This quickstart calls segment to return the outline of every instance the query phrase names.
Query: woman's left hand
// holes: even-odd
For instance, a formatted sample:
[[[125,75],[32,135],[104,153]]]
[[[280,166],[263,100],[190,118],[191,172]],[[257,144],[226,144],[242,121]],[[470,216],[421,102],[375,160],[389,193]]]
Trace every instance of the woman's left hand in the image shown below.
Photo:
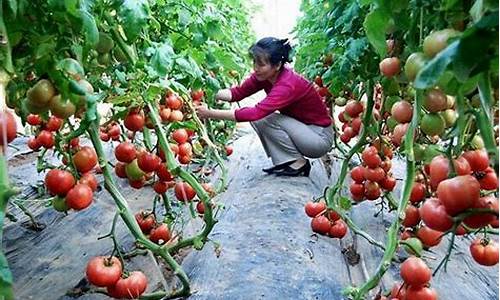
[[[197,116],[201,119],[207,119],[211,117],[211,113],[210,115],[211,110],[205,105],[200,105],[196,107],[196,112]]]

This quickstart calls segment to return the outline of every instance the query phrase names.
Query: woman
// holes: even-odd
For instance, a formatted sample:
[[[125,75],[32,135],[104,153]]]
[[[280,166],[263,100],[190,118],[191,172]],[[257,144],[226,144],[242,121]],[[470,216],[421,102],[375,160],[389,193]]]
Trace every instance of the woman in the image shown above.
[[[291,47],[287,39],[282,40],[270,37],[260,40],[250,48],[250,53],[253,58],[254,73],[238,87],[218,91],[215,99],[233,102],[239,101],[263,89],[268,95],[253,107],[245,107],[234,110],[221,110],[209,109],[203,106],[197,108],[197,115],[203,119],[209,118],[214,119],[233,120],[239,122],[250,121],[261,141],[266,153],[272,160],[274,166],[263,170],[267,173],[288,176],[309,175],[311,165],[305,157],[316,158],[321,157],[329,151],[333,142],[333,136],[332,121],[321,98],[314,88],[312,84],[289,68],[284,65],[288,62],[292,62],[289,58]]]

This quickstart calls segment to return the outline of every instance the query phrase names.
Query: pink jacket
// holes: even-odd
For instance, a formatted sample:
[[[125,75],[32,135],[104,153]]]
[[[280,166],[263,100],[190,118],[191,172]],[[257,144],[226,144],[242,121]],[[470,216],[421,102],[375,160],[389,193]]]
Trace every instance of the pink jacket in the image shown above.
[[[312,84],[291,69],[284,67],[273,86],[269,81],[258,81],[255,75],[253,74],[239,86],[231,88],[232,97],[232,101],[239,101],[263,89],[268,95],[253,107],[245,107],[235,110],[235,116],[237,121],[255,121],[263,118],[276,111],[294,118],[306,124],[311,124],[324,127],[332,125],[332,121],[327,111],[326,106]]]

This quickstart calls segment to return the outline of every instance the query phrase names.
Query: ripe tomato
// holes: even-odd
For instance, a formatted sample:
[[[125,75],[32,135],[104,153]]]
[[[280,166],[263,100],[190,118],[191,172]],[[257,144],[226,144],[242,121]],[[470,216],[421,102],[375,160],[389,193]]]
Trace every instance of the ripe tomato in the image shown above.
[[[345,107],[345,112],[352,118],[356,118],[362,111],[363,113],[363,105],[358,101],[352,100],[348,102]]]
[[[104,142],[108,142],[110,139],[109,135],[107,133],[101,132],[100,133],[100,139]]]
[[[480,228],[486,226],[495,220],[496,216],[490,213],[478,213],[463,219],[463,223],[469,227],[475,229]],[[472,208],[496,210],[498,213],[498,199],[494,197],[489,196],[479,198],[479,200],[475,202]]]
[[[346,234],[348,229],[346,224],[343,220],[339,219],[340,220],[335,221],[331,227],[329,231],[329,235],[334,238],[339,238],[339,239],[343,238]]]
[[[16,137],[17,132],[17,128],[16,119],[15,119],[13,114],[9,111],[2,111],[4,112],[0,112],[0,146],[4,146],[4,139],[7,140],[7,144],[13,141]]]
[[[449,172],[449,161],[445,156],[440,155],[433,158],[430,164],[429,172],[431,187],[434,190],[436,190],[440,182],[448,178]],[[471,173],[471,168],[469,164],[465,158],[459,157],[453,161],[455,170],[458,175],[467,175]]]
[[[322,77],[318,75],[317,75],[314,80],[315,83],[320,87],[324,86],[323,85]]]
[[[363,166],[357,166],[353,168],[350,173],[351,178],[357,183],[362,183],[365,179],[364,175],[365,169]]]
[[[493,169],[494,168],[488,167],[486,170],[479,172],[474,173],[475,176],[479,181],[481,188],[481,189],[488,190],[494,190],[498,189],[499,184],[497,175]]]
[[[36,138],[37,137],[30,137],[27,143],[28,147],[34,151],[38,151],[39,150],[41,146],[38,142]]]
[[[161,159],[157,156],[155,154],[144,151],[139,153],[137,157],[137,161],[139,168],[143,171],[147,173],[156,171],[160,166],[161,162]]]
[[[379,68],[382,75],[389,78],[399,73],[400,71],[400,62],[399,58],[395,57],[389,57],[391,58],[386,58],[382,60],[379,64]]]
[[[126,169],[126,164],[121,162],[117,162],[115,165],[115,171],[116,175],[120,178],[127,178]]]
[[[434,230],[444,232],[452,228],[453,224],[453,221],[446,211],[445,208],[439,200],[435,198],[431,198],[426,200],[420,208],[419,212],[422,219],[426,226]]]
[[[470,175],[464,175],[445,180],[438,184],[437,194],[440,201],[443,205],[449,215],[454,216],[464,210],[472,207],[478,200],[480,196],[480,185],[476,178]]]
[[[178,95],[172,94],[167,99],[166,104],[170,109],[175,110],[179,110],[182,106],[182,99],[177,96]]]
[[[405,211],[405,216],[403,222],[402,220],[402,225],[406,227],[413,227],[417,225],[420,221],[420,216],[418,208],[412,205],[408,205]]]
[[[410,122],[413,114],[413,106],[408,102],[403,100],[396,103],[392,106],[391,113],[392,117],[399,123],[406,123]]]
[[[322,215],[320,215],[313,218],[312,217],[311,223],[311,227],[313,231],[314,232],[324,235],[328,233],[329,232],[331,227],[330,220],[326,217]]]
[[[356,135],[354,131],[351,127],[347,126],[346,127],[343,131],[343,135],[348,136],[350,138],[354,137]]]
[[[446,110],[448,105],[447,104],[447,99],[446,94],[439,89],[431,89],[426,92],[423,105],[429,112],[433,113]]]
[[[51,116],[45,126],[45,129],[51,131],[58,131],[61,127],[63,123],[63,120],[57,117],[53,116]]]
[[[88,263],[86,269],[86,276],[88,281],[92,284],[99,287],[105,287],[113,285],[120,279],[122,272],[122,265],[120,261],[117,257],[112,256],[111,258],[103,256],[98,256],[92,258]]]
[[[179,122],[183,120],[183,113],[179,110],[172,110],[170,116],[170,121],[175,122],[175,121]]]
[[[184,182],[177,182],[175,186],[174,190],[176,197],[179,201],[184,201],[182,202],[190,201],[196,196],[196,192],[195,191],[188,183]]]
[[[230,156],[233,152],[233,147],[231,145],[227,145],[225,146],[226,156]]]
[[[483,149],[478,149],[480,150],[473,150],[465,152],[461,155],[467,160],[471,168],[472,172],[481,171],[482,171],[488,168],[489,164],[489,160],[487,152]]]
[[[352,195],[357,196],[364,196],[364,184],[362,183],[358,183],[353,182],[350,186],[350,191]]]
[[[475,261],[481,265],[488,266],[493,266],[499,263],[499,251],[498,244],[494,240],[480,239],[475,239],[472,243],[470,247],[470,251],[472,256]]]
[[[201,100],[204,96],[204,91],[201,89],[194,91],[191,92],[191,96],[193,101],[201,101]]]
[[[37,126],[42,124],[42,119],[40,115],[34,114],[29,114],[26,119],[28,124],[33,126]]]
[[[414,256],[411,256],[402,263],[400,267],[400,272],[401,276],[405,283],[413,287],[419,287],[423,286],[429,282],[431,278],[431,271],[422,259]]]
[[[144,186],[145,182],[145,178],[143,176],[142,178],[135,180],[129,179],[129,184],[131,187],[136,189],[140,189]]]
[[[166,182],[162,181],[157,181],[153,184],[153,188],[156,193],[161,194],[165,193],[168,189],[168,184]]]
[[[342,135],[341,133],[340,139],[343,143],[348,144],[350,142],[351,138],[350,136],[343,133]]]
[[[173,177],[168,170],[166,164],[162,163],[156,171],[156,173],[161,181],[172,181],[173,179]]]
[[[367,180],[377,182],[379,183],[385,179],[386,175],[385,171],[380,167],[375,167],[377,168],[364,168],[364,178]]]
[[[403,283],[395,283],[392,289],[391,290],[391,296],[392,300],[396,299],[401,300],[405,300],[406,298],[406,294],[407,286]]]
[[[66,196],[66,204],[71,208],[77,210],[81,210],[86,208],[92,203],[93,193],[91,188],[87,185],[78,183],[70,190],[68,192]]]
[[[326,206],[325,202],[316,202],[308,201],[305,205],[305,207],[304,207],[306,215],[312,218],[316,217],[318,215],[326,210]]]
[[[364,184],[365,193],[364,196],[369,200],[375,200],[379,198],[381,194],[381,191],[378,183],[369,181],[366,181]]]
[[[190,143],[188,142],[184,143],[178,145],[179,149],[178,155],[181,156],[192,156],[192,147]]]
[[[327,213],[327,217],[333,222],[334,222],[340,219],[340,215],[334,210],[328,210]]]
[[[68,192],[75,184],[75,179],[71,173],[67,171],[63,170],[56,169],[52,169],[46,174],[45,179],[45,185],[50,193],[53,195],[65,196]]]
[[[425,226],[421,226],[418,230],[417,233],[417,237],[422,241],[423,245],[430,248],[439,244],[441,240],[443,233],[444,232],[437,231]]]
[[[167,224],[163,223],[162,224],[152,229],[149,237],[151,241],[161,245],[169,241],[171,237],[171,234]]]
[[[351,123],[351,127],[356,135],[359,133],[362,127],[362,122],[361,118],[357,117],[357,118],[352,119]]]
[[[380,182],[380,186],[385,190],[387,191],[391,191],[395,188],[396,184],[396,180],[395,178],[390,176],[386,176],[383,181]]]
[[[99,184],[95,176],[91,173],[86,173],[79,179],[79,183],[88,185],[92,190],[94,193],[99,185]]]
[[[112,297],[119,299],[123,298],[130,299],[134,299],[138,298],[143,294],[147,287],[147,278],[142,272],[138,271],[134,271],[126,278],[121,278],[113,285],[107,287],[107,293]]]
[[[426,185],[419,182],[414,182],[414,185],[413,185],[410,197],[410,201],[413,203],[417,203],[421,201],[425,198],[426,194]]]
[[[196,204],[196,209],[199,214],[204,214],[205,210],[205,207],[203,202],[202,201],[198,201],[197,206]]]
[[[55,143],[55,139],[54,138],[53,133],[47,130],[42,130],[37,137],[37,141],[39,145],[43,146],[44,148],[49,149],[53,147]]]
[[[140,228],[143,233],[148,234],[154,226],[156,224],[156,220],[154,214],[142,211],[139,212],[135,214],[135,219]]]
[[[72,149],[75,149],[79,147],[79,138],[77,137],[72,139],[71,139],[69,144]]]
[[[403,138],[408,130],[409,126],[409,123],[406,123],[402,124],[398,124],[394,127],[393,134],[391,140],[394,145],[397,146],[401,145]]]
[[[96,166],[97,162],[97,155],[95,151],[92,147],[87,146],[83,146],[74,156],[73,154],[73,162],[77,170],[82,173],[85,173],[91,170]]]
[[[143,114],[142,113],[138,113],[134,111],[130,111],[128,115],[126,117],[124,121],[124,124],[126,128],[133,132],[142,130],[145,124],[145,119]]]
[[[168,122],[170,119],[171,113],[171,109],[169,108],[162,108],[160,111],[160,117],[163,123],[164,122]]]
[[[434,289],[427,287],[419,287],[409,286],[406,291],[406,296],[405,300],[437,300],[438,298],[436,291]]]
[[[179,144],[181,144],[187,142],[189,138],[188,134],[186,130],[187,129],[179,128],[181,129],[174,130],[172,134],[172,138]]]
[[[136,157],[136,151],[135,147],[132,143],[128,142],[121,142],[115,149],[115,156],[119,162],[129,163],[132,162]]]
[[[365,164],[370,168],[374,168],[379,167],[382,161],[379,155],[378,156],[378,151],[374,146],[370,146],[366,148],[365,148],[362,153],[362,159]]]

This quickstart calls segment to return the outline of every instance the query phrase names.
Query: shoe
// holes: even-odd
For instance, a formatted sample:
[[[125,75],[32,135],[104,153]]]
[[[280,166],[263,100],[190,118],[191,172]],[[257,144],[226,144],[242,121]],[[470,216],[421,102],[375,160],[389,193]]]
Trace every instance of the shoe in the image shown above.
[[[311,164],[307,159],[306,162],[303,166],[298,169],[294,169],[288,165],[280,172],[276,172],[277,177],[278,176],[288,176],[295,177],[303,175],[304,176],[308,177],[310,173],[311,168]]]
[[[288,161],[290,162],[281,163],[283,164],[276,165],[272,167],[263,169],[261,170],[269,174],[276,173],[274,172],[282,170],[289,165],[295,161]]]

